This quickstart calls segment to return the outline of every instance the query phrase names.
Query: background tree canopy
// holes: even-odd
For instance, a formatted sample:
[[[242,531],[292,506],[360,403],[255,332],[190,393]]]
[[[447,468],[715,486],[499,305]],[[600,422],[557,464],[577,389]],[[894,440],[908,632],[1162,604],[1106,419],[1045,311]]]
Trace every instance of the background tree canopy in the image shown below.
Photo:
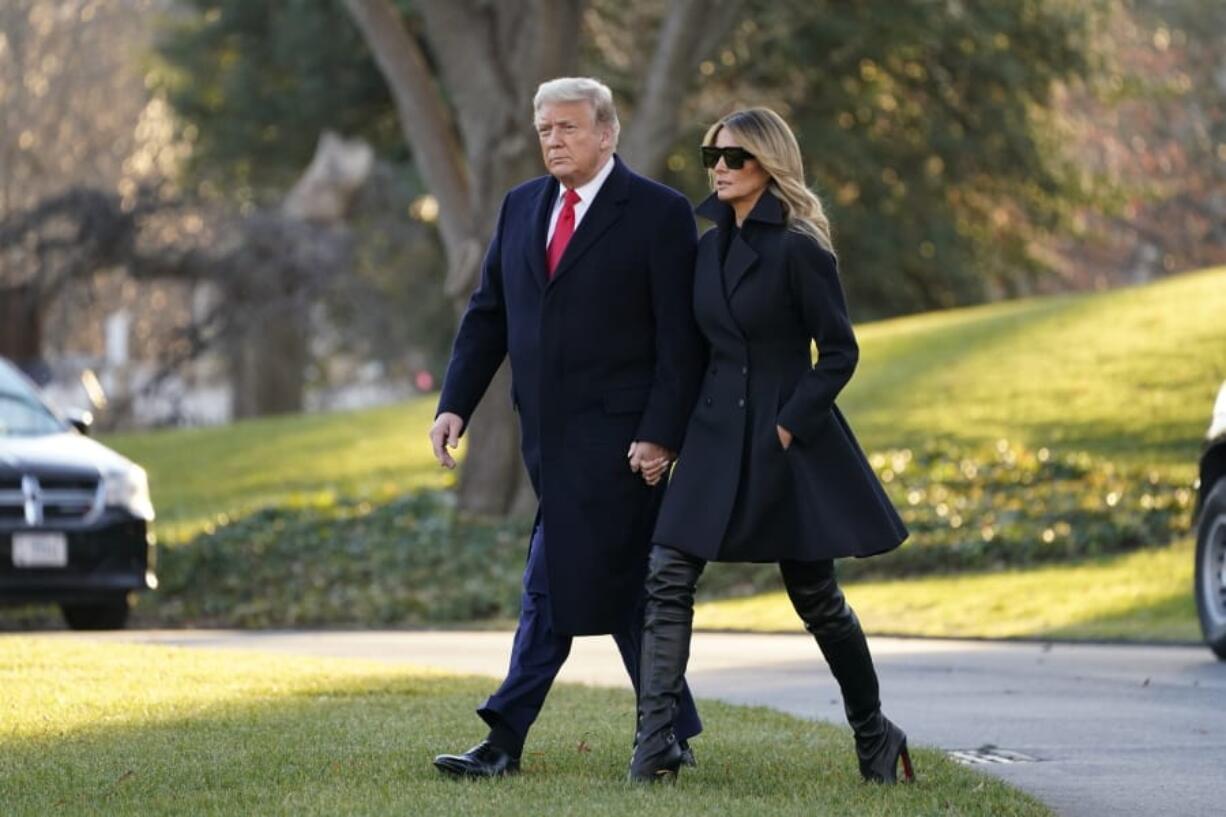
[[[828,203],[845,267],[850,297],[860,318],[903,313],[1031,291],[1045,268],[1031,245],[1064,224],[1072,206],[1085,200],[1080,177],[1064,163],[1049,116],[1053,83],[1075,81],[1088,73],[1096,5],[1050,0],[1004,3],[897,0],[858,3],[791,1],[744,3],[737,23],[716,54],[696,65],[681,109],[685,135],[669,149],[666,167],[644,168],[700,199],[706,182],[696,160],[696,143],[710,121],[738,105],[767,104],[780,108],[798,131],[812,184]],[[180,19],[163,39],[164,83],[194,147],[190,170],[198,184],[258,198],[262,187],[284,183],[310,156],[316,134],[326,126],[370,139],[385,158],[408,159],[386,88],[350,18],[338,6],[298,0],[253,4],[234,0],[192,0],[197,13]],[[652,40],[643,36],[661,17],[660,3],[594,1],[584,5],[580,71],[605,78],[617,91],[627,120],[634,117],[638,84]],[[421,36],[415,3],[400,3],[410,33]]]
[[[368,140],[384,158],[403,163],[406,157],[388,91],[360,36],[340,4],[315,0],[279,0],[253,3],[240,0],[186,0],[189,11],[167,19],[160,41],[160,61],[153,77],[180,116],[181,134],[193,147],[185,167],[190,179],[211,192],[240,200],[277,198],[311,160],[321,131],[328,130]]]
[[[145,106],[136,134],[153,135],[173,162],[129,156],[118,191],[129,198],[140,174],[166,178],[197,221],[243,223],[279,213],[325,130],[359,138],[374,147],[374,172],[336,217],[346,252],[322,295],[299,297],[286,313],[311,315],[312,334],[296,333],[311,385],[328,384],[362,369],[399,382],[423,369],[441,374],[456,317],[471,290],[500,199],[509,187],[542,171],[529,108],[537,82],[562,74],[596,74],[615,88],[623,118],[621,153],[631,165],[700,199],[708,193],[695,148],[708,123],[738,107],[763,104],[777,108],[797,129],[812,184],[828,204],[854,316],[861,320],[1046,291],[1139,280],[1226,256],[1226,198],[1219,193],[1226,156],[1222,106],[1226,60],[1220,41],[1221,9],[1209,0],[865,0],[343,0],[126,0],[115,6],[114,23],[158,26],[153,60],[142,46],[129,49],[131,106]],[[25,311],[47,269],[25,247],[34,232],[53,243],[56,225],[44,218],[35,232],[24,227],[42,197],[83,180],[63,170],[63,156],[132,152],[102,129],[68,153],[31,127],[0,133],[0,148],[41,192],[0,212],[0,251],[24,258],[24,277],[8,275],[0,299],[0,317]],[[70,75],[85,93],[95,77],[51,69],[83,60],[29,61],[31,37],[63,28],[62,53],[70,56],[91,42],[93,6],[22,0],[0,41],[0,91],[13,111],[45,111],[40,99]],[[498,380],[473,427],[460,495],[463,507],[503,512],[525,495],[505,381]],[[256,261],[237,275],[256,283],[271,277],[272,264]],[[258,245],[258,231],[233,230],[235,242]],[[217,252],[226,242],[203,242],[201,252]]]

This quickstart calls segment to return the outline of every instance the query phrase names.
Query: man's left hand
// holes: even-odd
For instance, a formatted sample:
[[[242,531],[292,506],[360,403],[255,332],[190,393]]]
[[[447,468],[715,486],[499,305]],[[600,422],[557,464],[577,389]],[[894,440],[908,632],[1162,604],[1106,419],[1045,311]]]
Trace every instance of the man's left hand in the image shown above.
[[[628,453],[629,464],[632,471],[641,475],[646,483],[651,486],[657,485],[675,457],[675,452],[654,443],[636,441],[631,443]]]

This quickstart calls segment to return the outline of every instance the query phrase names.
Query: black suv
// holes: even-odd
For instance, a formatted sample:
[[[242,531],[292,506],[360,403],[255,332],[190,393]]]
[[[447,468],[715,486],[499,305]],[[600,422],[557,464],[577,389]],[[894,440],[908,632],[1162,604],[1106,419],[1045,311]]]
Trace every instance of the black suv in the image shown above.
[[[1206,642],[1219,658],[1226,660],[1226,382],[1217,397],[1200,465],[1200,478],[1198,500],[1198,521],[1195,581],[1195,591],[1201,627]]]
[[[154,541],[148,525],[154,517],[145,470],[86,436],[89,424],[88,414],[66,421],[42,400],[33,384],[11,364],[0,357],[0,604],[58,602],[69,626],[75,629],[113,629],[123,627],[128,617],[130,592],[156,588]]]

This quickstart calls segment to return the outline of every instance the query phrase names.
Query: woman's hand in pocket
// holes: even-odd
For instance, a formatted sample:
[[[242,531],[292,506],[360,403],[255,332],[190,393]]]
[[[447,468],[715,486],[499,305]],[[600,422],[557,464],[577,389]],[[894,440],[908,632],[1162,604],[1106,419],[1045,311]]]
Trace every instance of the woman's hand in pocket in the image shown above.
[[[783,450],[788,450],[793,442],[793,436],[791,432],[782,426],[777,424],[776,428],[780,444]]]

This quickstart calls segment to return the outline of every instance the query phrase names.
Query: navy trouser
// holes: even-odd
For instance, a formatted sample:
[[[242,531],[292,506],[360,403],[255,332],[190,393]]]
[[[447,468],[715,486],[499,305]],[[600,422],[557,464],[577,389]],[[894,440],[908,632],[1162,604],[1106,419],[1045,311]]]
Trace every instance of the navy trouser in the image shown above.
[[[554,632],[552,625],[542,528],[538,526],[533,534],[523,584],[522,607],[512,649],[508,674],[500,687],[476,713],[492,728],[499,722],[515,731],[521,738],[525,737],[539,714],[553,681],[569,654],[573,637]],[[641,613],[633,618],[633,626],[612,634],[637,695],[642,634]],[[684,740],[701,733],[702,725],[687,684],[683,689],[675,727],[678,740]]]

